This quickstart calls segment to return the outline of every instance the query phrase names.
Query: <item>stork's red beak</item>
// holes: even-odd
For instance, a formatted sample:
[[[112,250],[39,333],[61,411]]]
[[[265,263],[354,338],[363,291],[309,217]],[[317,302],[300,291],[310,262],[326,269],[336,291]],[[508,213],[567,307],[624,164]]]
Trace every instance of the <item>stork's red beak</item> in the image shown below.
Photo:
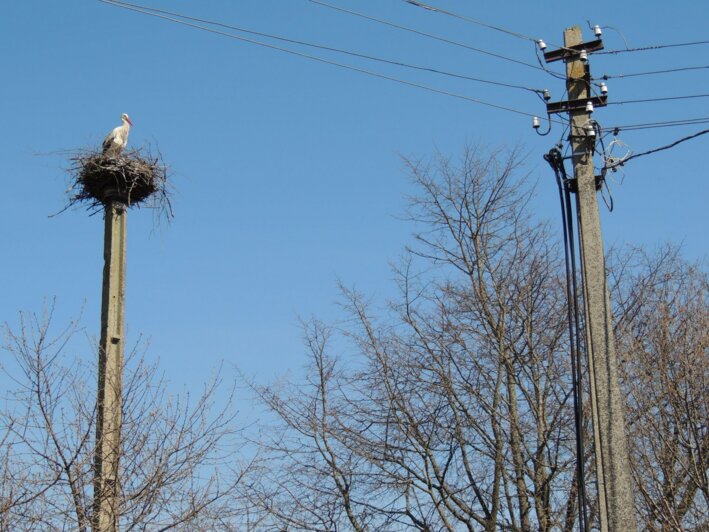
[[[132,126],[133,126],[133,124],[130,118],[126,117],[126,121]]]

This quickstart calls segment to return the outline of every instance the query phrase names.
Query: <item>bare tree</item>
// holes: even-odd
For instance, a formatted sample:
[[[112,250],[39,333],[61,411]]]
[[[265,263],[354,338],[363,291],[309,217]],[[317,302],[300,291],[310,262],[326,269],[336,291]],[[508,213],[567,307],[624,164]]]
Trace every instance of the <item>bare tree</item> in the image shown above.
[[[343,423],[348,414],[354,414],[347,398],[347,389],[354,390],[344,374],[326,352],[332,331],[320,322],[313,321],[304,325],[306,343],[311,356],[312,366],[304,385],[284,384],[275,388],[253,386],[261,399],[282,423],[261,427],[261,439],[257,441],[264,452],[259,481],[252,485],[250,496],[254,506],[261,508],[272,525],[282,529],[325,531],[348,529],[360,531],[371,527],[378,528],[385,522],[362,507],[375,493],[376,488],[368,480],[366,460],[356,454],[342,438],[347,428]]]
[[[615,283],[618,320],[616,330],[622,361],[623,386],[627,396],[628,428],[637,507],[647,530],[705,530],[709,523],[709,345],[709,278],[699,265],[692,265],[681,259],[678,248],[666,246],[653,256],[638,250],[615,259],[615,271],[631,273]]]
[[[458,163],[440,156],[432,161],[406,161],[419,194],[411,200],[410,218],[417,231],[414,243],[395,270],[399,295],[381,309],[356,292],[341,286],[345,319],[336,326],[312,320],[302,324],[309,362],[304,378],[251,386],[268,413],[246,446],[259,458],[246,465],[235,466],[238,447],[229,398],[219,402],[218,379],[205,387],[196,401],[170,396],[156,369],[135,353],[124,380],[121,529],[372,531],[405,530],[572,531],[578,523],[577,491],[581,481],[587,488],[590,523],[596,523],[592,466],[580,480],[575,465],[575,430],[564,271],[557,242],[545,224],[534,220],[527,203],[533,191],[523,174],[519,153],[469,149]],[[654,255],[638,252],[617,254],[609,261],[622,384],[625,395],[636,503],[644,530],[705,530],[709,524],[709,428],[709,280],[704,266],[688,264],[673,247]],[[0,415],[0,530],[86,529],[90,524],[94,405],[93,368],[64,354],[77,325],[50,337],[51,312],[44,316],[24,315],[19,332],[7,328],[5,350],[17,360],[16,388]]]
[[[419,194],[411,200],[410,218],[419,232],[396,272],[400,296],[380,310],[353,291],[342,288],[347,319],[337,328],[313,320],[303,327],[310,361],[306,379],[253,387],[276,421],[263,429],[258,443],[263,453],[262,473],[248,495],[265,521],[278,530],[573,530],[578,523],[577,490],[581,480],[586,484],[590,524],[597,522],[592,466],[580,480],[575,465],[575,433],[563,266],[556,241],[544,223],[535,222],[526,204],[532,192],[521,172],[519,154],[470,149],[459,163],[440,157],[431,162],[407,161]],[[651,530],[698,530],[707,527],[707,491],[709,327],[707,273],[682,261],[675,249],[658,256],[624,255],[611,263],[619,357],[626,396],[637,504],[644,528]],[[593,463],[587,436],[587,461]]]
[[[305,329],[313,370],[305,384],[260,388],[259,395],[282,422],[282,434],[262,444],[264,452],[280,458],[276,488],[262,490],[264,507],[281,526],[299,529],[378,530],[416,528],[422,530],[547,530],[573,527],[573,427],[564,316],[565,311],[558,253],[544,225],[531,223],[526,205],[530,192],[520,174],[519,153],[485,155],[470,149],[458,166],[440,157],[433,164],[407,163],[421,194],[412,201],[411,218],[421,230],[397,273],[401,297],[392,303],[387,317],[378,321],[359,294],[343,290],[351,322],[343,331],[356,348],[359,361],[350,368],[329,352],[328,329],[320,325]]]
[[[0,530],[88,530],[91,525],[93,442],[95,414],[95,367],[66,354],[78,327],[76,322],[54,336],[51,331],[52,308],[42,315],[22,314],[18,332],[6,325],[4,351],[15,359],[14,371],[8,370],[16,385],[6,400],[6,407],[0,415],[3,443],[0,470],[3,480],[0,490]],[[121,469],[120,530],[231,529],[239,507],[234,497],[245,468],[236,465],[237,441],[230,395],[223,397],[218,376],[192,400],[189,394],[168,395],[167,384],[154,365],[149,365],[135,349],[127,359],[124,386]]]

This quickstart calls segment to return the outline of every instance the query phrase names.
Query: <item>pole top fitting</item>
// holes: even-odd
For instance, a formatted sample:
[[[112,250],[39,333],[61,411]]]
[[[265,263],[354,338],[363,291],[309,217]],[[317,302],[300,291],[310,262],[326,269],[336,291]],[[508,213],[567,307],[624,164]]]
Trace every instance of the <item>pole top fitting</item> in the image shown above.
[[[127,196],[116,188],[108,188],[104,190],[102,199],[104,204],[116,203],[121,205],[126,208],[128,204],[128,200]]]

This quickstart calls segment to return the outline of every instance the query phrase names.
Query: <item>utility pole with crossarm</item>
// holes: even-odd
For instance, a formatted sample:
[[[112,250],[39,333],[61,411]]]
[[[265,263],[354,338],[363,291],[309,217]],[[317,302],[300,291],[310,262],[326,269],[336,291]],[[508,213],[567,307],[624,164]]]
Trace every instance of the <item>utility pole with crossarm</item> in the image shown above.
[[[584,44],[580,28],[576,26],[564,31],[564,48],[544,53],[546,62],[565,60],[568,101],[549,103],[546,110],[550,113],[568,112],[570,120],[570,138],[574,176],[571,188],[576,194],[581,269],[585,318],[585,341],[588,365],[595,459],[598,488],[598,504],[601,532],[628,532],[637,530],[624,421],[622,397],[620,392],[610,302],[607,284],[597,194],[600,180],[595,177],[593,159],[596,137],[596,125],[590,115],[595,108],[606,105],[606,95],[592,96],[588,55],[604,46],[599,38]]]

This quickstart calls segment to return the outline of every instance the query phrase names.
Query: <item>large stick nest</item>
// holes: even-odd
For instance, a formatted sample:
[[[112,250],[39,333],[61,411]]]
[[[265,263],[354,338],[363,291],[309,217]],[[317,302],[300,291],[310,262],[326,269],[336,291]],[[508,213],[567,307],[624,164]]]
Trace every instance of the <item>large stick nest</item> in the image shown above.
[[[69,192],[69,207],[81,204],[86,205],[88,210],[97,211],[109,201],[119,201],[130,207],[146,206],[157,209],[169,218],[172,214],[168,191],[167,169],[160,155],[154,156],[147,150],[135,149],[117,155],[107,154],[96,151],[82,151],[70,157],[71,165],[68,171],[71,180]]]

